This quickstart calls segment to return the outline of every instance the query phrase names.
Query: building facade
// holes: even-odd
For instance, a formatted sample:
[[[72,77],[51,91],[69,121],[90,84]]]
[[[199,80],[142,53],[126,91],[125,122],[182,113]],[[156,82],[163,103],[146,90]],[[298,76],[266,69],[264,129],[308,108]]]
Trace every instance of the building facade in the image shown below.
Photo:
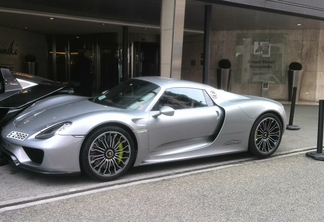
[[[69,81],[78,53],[84,48],[91,48],[94,54],[93,60],[95,69],[95,92],[112,87],[125,79],[138,76],[157,75],[191,80],[217,86],[217,72],[220,60],[226,59],[231,63],[229,88],[231,92],[261,96],[265,82],[268,89],[266,96],[276,100],[289,101],[288,72],[290,64],[296,62],[302,65],[301,83],[297,100],[315,102],[324,97],[324,35],[324,2],[317,0],[307,1],[249,0],[227,1],[205,0],[160,0],[88,1],[38,1],[34,0],[27,3],[21,0],[0,3],[0,65],[17,71],[30,72],[28,55],[33,55],[36,59],[36,74],[59,81]]]

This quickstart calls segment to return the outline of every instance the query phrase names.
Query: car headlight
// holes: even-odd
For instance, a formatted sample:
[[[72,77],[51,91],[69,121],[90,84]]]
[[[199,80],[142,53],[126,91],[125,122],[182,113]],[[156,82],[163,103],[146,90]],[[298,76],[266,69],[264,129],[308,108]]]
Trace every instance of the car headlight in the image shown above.
[[[36,139],[46,139],[50,138],[55,135],[61,131],[65,130],[67,128],[71,125],[72,125],[72,122],[63,122],[58,124],[57,124],[45,129],[46,130],[41,131],[38,135],[35,136]]]

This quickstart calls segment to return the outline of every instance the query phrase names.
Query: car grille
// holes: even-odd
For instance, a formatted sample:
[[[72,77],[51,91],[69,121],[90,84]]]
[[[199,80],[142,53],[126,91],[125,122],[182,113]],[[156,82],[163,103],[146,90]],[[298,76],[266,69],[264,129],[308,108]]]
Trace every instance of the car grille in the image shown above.
[[[20,132],[15,131],[11,131],[7,136],[7,138],[11,138],[16,139],[22,141],[24,141],[28,136],[28,134]]]
[[[44,151],[39,149],[31,148],[27,147],[23,147],[24,150],[30,159],[32,161],[36,163],[41,164],[43,161],[44,155]]]

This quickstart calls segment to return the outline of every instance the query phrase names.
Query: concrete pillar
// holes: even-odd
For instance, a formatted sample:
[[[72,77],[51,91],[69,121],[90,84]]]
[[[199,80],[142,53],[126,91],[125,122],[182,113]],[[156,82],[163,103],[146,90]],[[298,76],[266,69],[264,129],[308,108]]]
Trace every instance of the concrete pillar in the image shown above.
[[[210,55],[211,49],[210,51],[211,45],[211,31],[212,11],[212,7],[211,5],[207,5],[206,7],[205,5],[205,11],[204,30],[204,57],[203,76],[203,83],[208,84],[209,84],[210,63]]]
[[[184,26],[185,10],[186,0],[162,0],[161,25],[161,76],[165,77],[169,77],[177,79],[181,79],[181,70],[182,56],[183,40]]]

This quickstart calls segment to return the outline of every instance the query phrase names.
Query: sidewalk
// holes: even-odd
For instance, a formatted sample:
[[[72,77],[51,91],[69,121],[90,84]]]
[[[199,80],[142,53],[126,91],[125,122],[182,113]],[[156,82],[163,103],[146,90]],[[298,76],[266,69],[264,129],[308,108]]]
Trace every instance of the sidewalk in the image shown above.
[[[296,104],[295,109],[293,121],[293,125],[297,125],[301,128],[298,130],[285,130],[280,147],[276,153],[284,153],[302,149],[312,148],[316,149],[317,144],[318,130],[318,112],[319,107],[318,104],[306,105],[300,105]],[[289,123],[291,105],[286,103],[285,108],[287,116],[287,126]]]

